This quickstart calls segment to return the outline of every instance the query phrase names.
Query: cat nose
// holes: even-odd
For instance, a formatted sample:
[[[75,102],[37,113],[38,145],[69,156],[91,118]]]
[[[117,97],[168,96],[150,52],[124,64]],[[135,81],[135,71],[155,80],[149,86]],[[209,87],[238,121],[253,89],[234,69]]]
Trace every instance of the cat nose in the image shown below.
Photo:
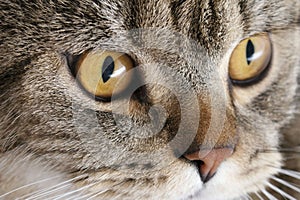
[[[184,157],[191,161],[193,161],[196,163],[200,173],[201,178],[204,183],[208,182],[215,174],[217,172],[218,168],[223,161],[232,155],[233,151],[233,148],[229,147],[225,147],[227,148],[218,148],[209,150],[201,150],[191,153],[184,155]]]

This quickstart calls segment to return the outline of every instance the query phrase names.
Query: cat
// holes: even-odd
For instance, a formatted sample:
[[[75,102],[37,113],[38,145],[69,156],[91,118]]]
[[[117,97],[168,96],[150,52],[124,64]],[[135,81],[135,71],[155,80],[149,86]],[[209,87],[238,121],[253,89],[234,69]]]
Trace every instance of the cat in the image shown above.
[[[296,0],[272,0],[268,1],[244,0],[149,0],[125,1],[115,0],[48,0],[2,0],[0,4],[1,27],[0,82],[0,199],[203,199],[208,200],[229,199],[300,199],[300,189],[295,184],[299,183],[299,125],[297,88],[300,62],[299,58],[300,2]]]

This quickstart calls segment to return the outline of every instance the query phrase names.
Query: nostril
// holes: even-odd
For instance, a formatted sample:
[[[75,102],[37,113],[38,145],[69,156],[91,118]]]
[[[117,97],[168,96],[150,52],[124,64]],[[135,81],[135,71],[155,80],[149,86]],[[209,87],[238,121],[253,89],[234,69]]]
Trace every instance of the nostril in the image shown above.
[[[202,160],[198,160],[196,161],[192,161],[192,163],[193,163],[197,166],[201,179],[204,183],[208,182],[215,174],[217,170],[217,167],[216,169],[212,169],[211,163],[206,164],[206,162],[205,164]]]
[[[205,165],[203,164],[205,163],[201,160],[195,160],[191,162],[193,163],[197,166]]]
[[[211,177],[209,177],[203,173],[203,170],[200,170],[204,167],[205,163],[201,160],[195,160],[191,162],[196,166],[197,166],[198,171],[200,175],[201,179],[204,183],[208,181],[210,178]],[[212,174],[211,178],[213,176]]]
[[[198,168],[201,178],[204,183],[208,182],[215,174],[217,172],[218,168],[225,159],[231,156],[233,152],[233,148],[220,148],[218,149],[213,149],[210,151],[202,151],[200,150],[193,153],[184,155],[185,157],[194,163],[195,163]]]

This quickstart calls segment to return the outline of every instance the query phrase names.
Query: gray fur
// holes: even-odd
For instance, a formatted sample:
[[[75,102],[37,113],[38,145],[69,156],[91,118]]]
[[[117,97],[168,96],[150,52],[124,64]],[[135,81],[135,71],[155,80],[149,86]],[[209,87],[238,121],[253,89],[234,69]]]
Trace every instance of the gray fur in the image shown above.
[[[298,0],[283,0],[257,1],[232,0],[228,1],[198,0],[175,1],[171,0],[145,1],[92,0],[78,1],[56,0],[47,1],[39,0],[1,0],[0,5],[0,84],[0,195],[7,193],[3,198],[10,199],[20,197],[77,177],[67,188],[52,192],[49,196],[62,195],[95,183],[92,187],[88,187],[63,198],[97,194],[98,199],[234,199],[263,189],[271,176],[279,173],[279,169],[284,163],[284,154],[279,153],[282,141],[288,141],[283,133],[288,132],[287,138],[295,138],[292,145],[299,145],[298,123],[288,124],[297,110],[297,80],[300,65],[299,54],[300,6]],[[135,94],[127,111],[120,113],[125,104],[119,99],[111,103],[95,101],[82,92],[67,67],[66,54],[78,55],[90,49],[125,52],[135,60],[143,76],[143,81],[150,84],[144,86],[146,99]],[[260,32],[269,32],[274,51],[271,69],[263,80],[249,87],[233,86],[228,77],[228,59],[233,49],[243,39]],[[213,147],[235,146],[235,152],[220,168],[215,177],[205,185],[201,182],[196,167],[188,161],[178,157],[184,153],[197,150],[200,146]],[[9,193],[16,188],[54,176],[60,177],[45,184],[37,184]],[[294,161],[288,168],[299,170],[299,162]],[[286,147],[294,149],[289,142],[283,142]],[[300,194],[293,194],[297,200]]]

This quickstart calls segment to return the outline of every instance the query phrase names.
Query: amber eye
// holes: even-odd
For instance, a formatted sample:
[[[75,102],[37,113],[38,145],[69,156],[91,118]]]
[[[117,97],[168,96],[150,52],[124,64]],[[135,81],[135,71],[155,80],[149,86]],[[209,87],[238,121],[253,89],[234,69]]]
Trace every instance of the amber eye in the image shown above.
[[[79,60],[76,67],[76,78],[82,87],[89,93],[99,99],[104,100],[110,100],[113,93],[118,94],[124,91],[128,87],[132,80],[132,75],[126,76],[126,80],[122,80],[122,84],[117,84],[128,71],[134,67],[134,62],[127,54],[109,51],[100,51],[98,52],[89,52],[82,55]]]
[[[239,83],[248,82],[255,79],[261,75],[268,66],[270,62],[271,58],[272,52],[271,42],[267,33],[263,33],[261,34],[255,35],[246,39],[242,40],[236,47],[233,52],[230,59],[229,66],[229,73],[230,77],[234,82]]]

